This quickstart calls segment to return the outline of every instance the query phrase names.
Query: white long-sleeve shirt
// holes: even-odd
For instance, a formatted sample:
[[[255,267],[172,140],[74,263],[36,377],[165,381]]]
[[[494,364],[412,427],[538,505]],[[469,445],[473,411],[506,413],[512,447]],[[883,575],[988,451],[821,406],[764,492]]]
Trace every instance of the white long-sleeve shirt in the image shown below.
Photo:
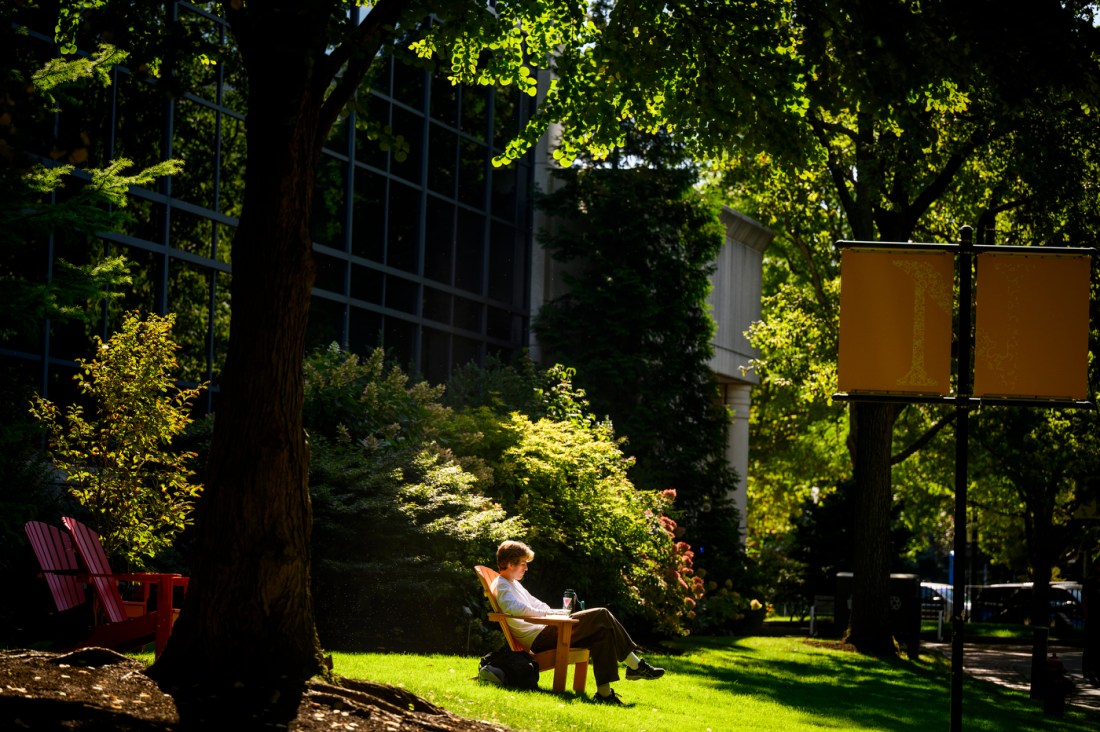
[[[493,582],[491,588],[503,613],[510,615],[540,617],[551,613],[552,608],[532,595],[517,581],[511,581],[499,575]],[[529,650],[535,638],[546,626],[534,624],[520,619],[508,619],[507,622],[516,641]]]

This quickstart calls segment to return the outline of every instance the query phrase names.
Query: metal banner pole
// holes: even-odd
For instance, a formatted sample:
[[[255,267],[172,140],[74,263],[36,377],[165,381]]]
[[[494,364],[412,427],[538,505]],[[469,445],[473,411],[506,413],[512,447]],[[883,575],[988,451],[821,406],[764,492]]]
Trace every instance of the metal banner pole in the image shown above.
[[[951,732],[962,732],[963,663],[964,647],[964,622],[966,579],[967,529],[966,503],[967,499],[968,441],[972,330],[972,286],[974,253],[973,244],[973,230],[969,225],[960,228],[961,241],[958,255],[959,277],[959,294],[957,344],[956,435],[955,499],[954,508],[954,576],[952,608],[951,697]]]

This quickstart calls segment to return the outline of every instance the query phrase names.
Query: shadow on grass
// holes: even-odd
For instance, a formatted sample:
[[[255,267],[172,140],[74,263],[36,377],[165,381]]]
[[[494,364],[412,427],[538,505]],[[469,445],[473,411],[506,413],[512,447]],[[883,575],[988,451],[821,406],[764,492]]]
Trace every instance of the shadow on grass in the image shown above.
[[[949,665],[939,656],[922,656],[919,660],[875,659],[844,651],[823,652],[799,639],[791,639],[790,654],[785,658],[767,657],[738,639],[693,639],[683,655],[669,660],[669,673],[696,676],[698,685],[765,700],[800,711],[818,727],[854,727],[920,732],[931,728],[948,729],[950,725],[951,694]],[[1054,720],[1043,715],[1041,707],[1020,693],[967,677],[962,697],[965,729],[1014,730],[1050,729]],[[1096,730],[1100,716],[1075,712],[1059,721],[1059,730]],[[714,661],[704,663],[691,659],[690,647],[705,649]]]

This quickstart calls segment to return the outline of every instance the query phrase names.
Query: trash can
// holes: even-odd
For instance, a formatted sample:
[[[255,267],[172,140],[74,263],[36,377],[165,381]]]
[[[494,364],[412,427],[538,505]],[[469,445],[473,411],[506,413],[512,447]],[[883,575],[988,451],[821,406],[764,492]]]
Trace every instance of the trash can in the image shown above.
[[[895,639],[904,646],[909,656],[915,658],[919,653],[921,618],[920,578],[917,574],[891,574],[889,579],[890,629]],[[854,578],[851,572],[841,572],[836,575],[837,585],[835,614],[837,627],[842,634],[848,627],[851,612]]]

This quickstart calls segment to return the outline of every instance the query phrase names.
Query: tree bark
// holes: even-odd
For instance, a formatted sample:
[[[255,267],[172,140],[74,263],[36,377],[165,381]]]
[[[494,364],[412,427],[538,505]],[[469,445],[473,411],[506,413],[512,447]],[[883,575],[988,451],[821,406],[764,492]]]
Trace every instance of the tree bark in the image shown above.
[[[1030,484],[1024,483],[1016,489],[1024,498],[1024,503],[1028,510],[1025,520],[1025,537],[1032,573],[1033,590],[1029,612],[1030,622],[1036,627],[1048,627],[1051,621],[1050,606],[1052,571],[1064,542],[1059,540],[1061,532],[1054,522],[1059,479],[1048,482],[1036,481]]]
[[[231,335],[218,405],[206,485],[197,523],[198,536],[187,598],[166,650],[149,673],[176,696],[185,724],[200,726],[212,698],[234,698],[242,714],[253,718],[279,697],[293,707],[306,680],[322,670],[322,656],[315,627],[310,590],[310,546],[312,519],[308,487],[309,451],[302,425],[304,344],[314,272],[309,225],[319,148],[318,113],[322,104],[312,91],[310,53],[323,27],[300,23],[292,36],[254,22],[250,30],[261,43],[241,43],[249,72],[248,141],[245,200],[233,247]]]
[[[897,405],[856,401],[851,407],[855,412],[854,474],[857,493],[855,524],[855,555],[853,565],[853,590],[851,614],[845,640],[862,653],[874,655],[894,655],[896,650],[890,625],[889,582],[891,555],[889,543],[889,525],[892,500],[890,461],[893,429],[898,409]]]

